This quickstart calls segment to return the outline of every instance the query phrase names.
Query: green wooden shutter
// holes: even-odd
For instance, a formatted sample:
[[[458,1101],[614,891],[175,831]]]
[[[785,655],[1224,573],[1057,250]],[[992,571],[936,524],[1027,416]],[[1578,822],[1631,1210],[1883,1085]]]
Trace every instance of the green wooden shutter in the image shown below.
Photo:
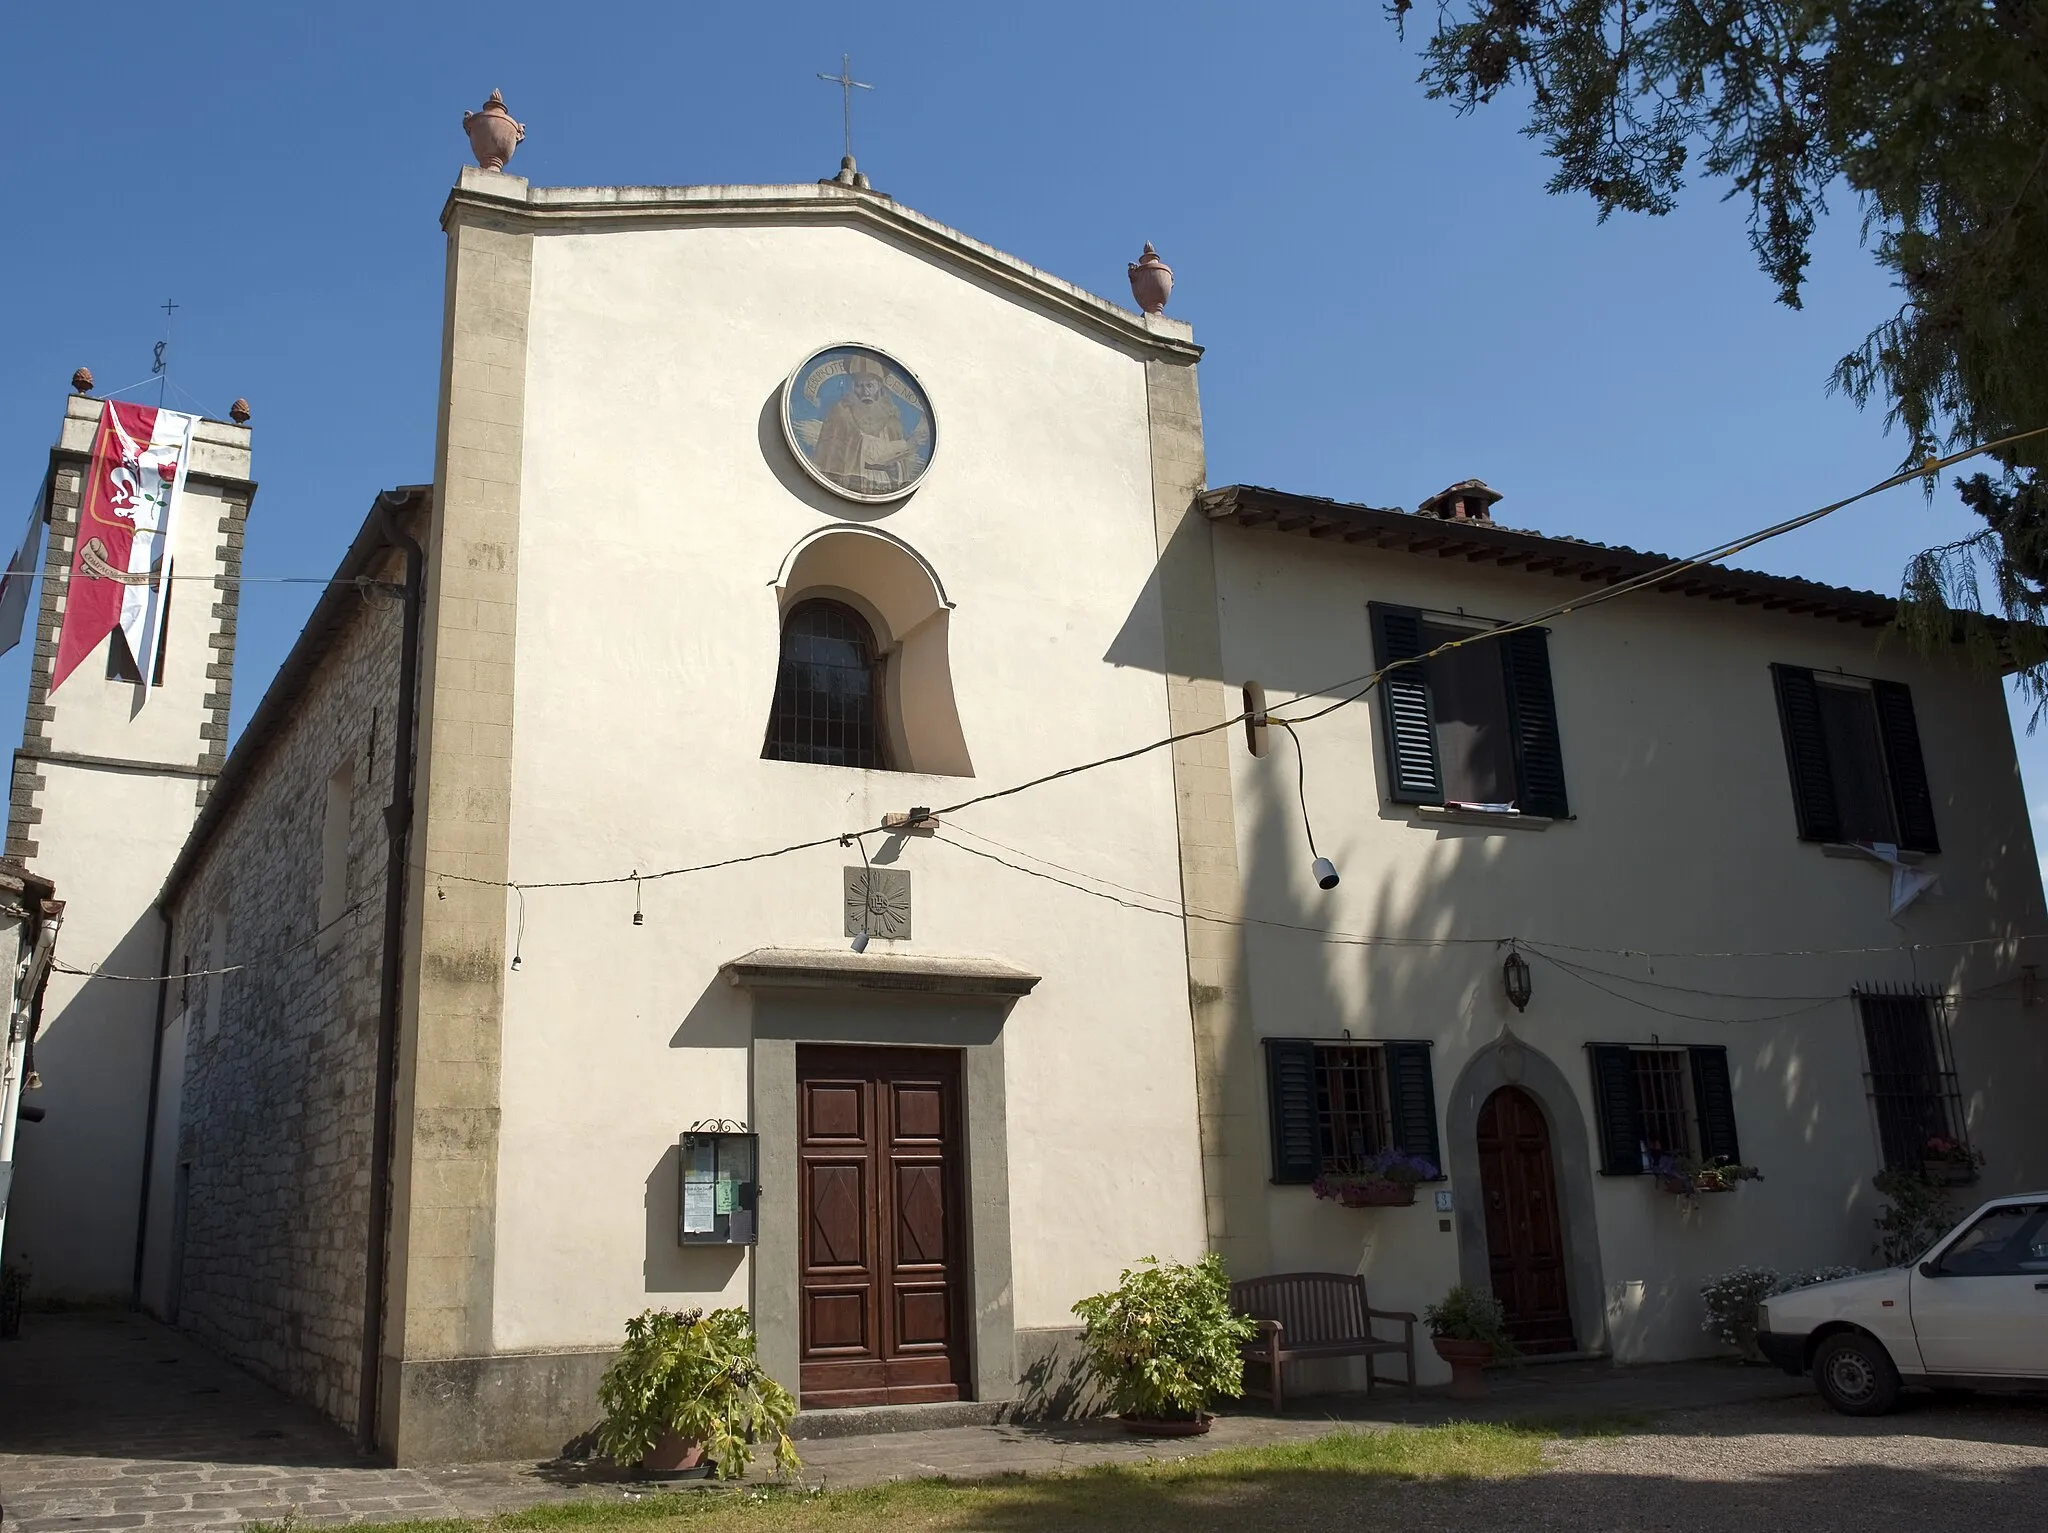
[[[1523,813],[1563,819],[1569,815],[1546,632],[1539,629],[1506,634],[1500,640],[1519,790],[1518,807]]]
[[[1643,1173],[1641,1107],[1631,1050],[1623,1045],[1588,1044],[1602,1157],[1602,1170],[1609,1175],[1638,1175]]]
[[[1317,1133],[1315,1047],[1312,1040],[1269,1038],[1264,1040],[1269,1088],[1272,1151],[1272,1181],[1286,1185],[1312,1182],[1322,1169]]]
[[[1817,686],[1811,669],[1776,664],[1772,665],[1800,839],[1830,843],[1841,839],[1840,819],[1826,741],[1821,722]]]
[[[1910,689],[1904,684],[1874,680],[1872,687],[1902,848],[1931,853],[1939,850],[1932,800]]]
[[[1740,1162],[1731,1079],[1726,1047],[1718,1046],[1696,1046],[1689,1049],[1693,1078],[1695,1103],[1699,1121],[1701,1155],[1705,1160],[1724,1159],[1731,1162]]]
[[[1400,1041],[1383,1044],[1395,1148],[1407,1154],[1425,1157],[1442,1172],[1430,1048],[1427,1042]]]
[[[1406,666],[1384,677],[1377,688],[1390,781],[1388,797],[1394,802],[1442,804],[1443,792],[1426,666]],[[1422,617],[1417,609],[1374,603],[1369,605],[1377,668],[1418,656],[1425,652]]]

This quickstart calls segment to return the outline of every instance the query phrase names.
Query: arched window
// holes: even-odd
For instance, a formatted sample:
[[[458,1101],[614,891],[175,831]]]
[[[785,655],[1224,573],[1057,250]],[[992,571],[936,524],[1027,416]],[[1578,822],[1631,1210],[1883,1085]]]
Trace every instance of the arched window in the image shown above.
[[[774,700],[763,756],[768,759],[879,769],[886,767],[880,723],[880,665],[873,631],[863,616],[840,602],[812,598],[794,605],[784,621]]]

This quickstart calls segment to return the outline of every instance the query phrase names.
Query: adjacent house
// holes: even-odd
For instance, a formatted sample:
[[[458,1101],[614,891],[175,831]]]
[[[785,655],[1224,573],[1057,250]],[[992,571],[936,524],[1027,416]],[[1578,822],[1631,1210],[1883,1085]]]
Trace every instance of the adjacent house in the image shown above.
[[[1602,601],[1662,559],[1501,526],[1488,488],[1465,480],[1410,514],[1245,487],[1208,489],[1190,327],[1116,306],[856,185],[539,189],[503,172],[465,171],[450,196],[440,424],[432,482],[380,494],[305,631],[208,790],[156,897],[125,916],[164,945],[147,1199],[131,1248],[144,1303],[409,1462],[550,1453],[591,1424],[597,1379],[627,1317],[648,1306],[745,1305],[767,1364],[812,1410],[953,1402],[1059,1410],[1075,1386],[1075,1302],[1140,1257],[1223,1252],[1233,1272],[1362,1271],[1381,1306],[1418,1309],[1460,1280],[1493,1287],[1530,1352],[1656,1359],[1699,1353],[1698,1280],[1747,1259],[1798,1265],[1867,1257],[1875,1171],[1920,1160],[1935,1135],[1975,1144],[1989,1191],[2048,1177],[2037,1113],[2048,1061],[2031,968],[2044,927],[2041,888],[1998,678],[1897,642],[1884,598],[1767,576],[1698,568]],[[1410,1207],[1355,1209],[1317,1195],[1318,1180],[1394,1149],[1439,1169]],[[1762,1169],[1731,1193],[1675,1197],[1655,1172],[1717,1157]],[[60,741],[79,675],[37,737]]]

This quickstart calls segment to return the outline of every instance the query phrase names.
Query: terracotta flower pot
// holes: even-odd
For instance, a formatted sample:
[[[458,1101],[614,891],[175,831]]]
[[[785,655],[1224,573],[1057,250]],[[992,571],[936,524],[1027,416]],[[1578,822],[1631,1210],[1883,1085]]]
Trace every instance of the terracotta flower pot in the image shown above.
[[[1174,1437],[1202,1435],[1209,1432],[1213,1418],[1209,1413],[1201,1412],[1190,1418],[1152,1418],[1123,1413],[1118,1418],[1128,1433],[1147,1436]]]
[[[1448,1395],[1453,1399],[1468,1400],[1483,1398],[1487,1393],[1483,1369],[1494,1356],[1491,1343],[1432,1336],[1433,1345],[1438,1355],[1451,1367],[1453,1376]]]
[[[703,1445],[700,1440],[683,1436],[673,1431],[664,1431],[640,1460],[638,1470],[644,1476],[676,1478],[700,1476],[708,1472],[708,1467],[704,1462]]]
[[[1162,312],[1172,291],[1173,275],[1171,268],[1161,261],[1151,243],[1147,242],[1139,262],[1130,264],[1127,270],[1134,299],[1144,313],[1153,314]]]
[[[524,138],[524,126],[510,118],[500,92],[495,89],[479,111],[463,113],[463,126],[480,167],[488,171],[501,171]]]

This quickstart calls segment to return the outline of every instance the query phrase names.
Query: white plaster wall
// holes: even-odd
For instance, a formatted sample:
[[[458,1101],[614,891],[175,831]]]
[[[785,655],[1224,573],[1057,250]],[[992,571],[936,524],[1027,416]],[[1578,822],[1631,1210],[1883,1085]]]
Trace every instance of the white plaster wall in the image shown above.
[[[1590,1134],[1595,1123],[1584,1043],[1725,1044],[1729,1050],[1742,1152],[1767,1178],[1687,1212],[1643,1178],[1593,1178],[1612,1344],[1624,1359],[1680,1357],[1712,1349],[1699,1327],[1698,1283],[1744,1260],[1788,1267],[1870,1260],[1878,1149],[1851,986],[1883,982],[1940,983],[1965,996],[1952,1035],[1973,1134],[1989,1158],[1984,1195],[2047,1184],[2048,1013],[2019,1005],[2018,962],[2048,960],[2048,944],[1944,946],[2044,931],[2041,882],[1999,684],[1838,623],[1647,593],[1555,620],[1550,645],[1572,820],[1543,832],[1432,825],[1383,796],[1375,705],[1355,705],[1301,730],[1317,839],[1344,877],[1328,895],[1313,886],[1295,800],[1295,758],[1284,740],[1264,761],[1233,750],[1241,855],[1251,915],[1340,933],[1454,939],[1458,946],[1353,945],[1263,925],[1248,932],[1251,1011],[1260,1034],[1431,1038],[1440,1105],[1471,1055],[1509,1022],[1574,1084]],[[1577,583],[1236,528],[1216,530],[1228,681],[1261,680],[1275,705],[1372,669],[1366,602],[1376,599],[1507,620],[1576,593]],[[1942,886],[1890,922],[1885,875],[1872,863],[1830,858],[1797,837],[1769,663],[1775,661],[1896,679],[1911,684],[1944,851],[1927,862]],[[1349,1212],[1290,1186],[1268,1194],[1274,1267],[1365,1271],[1379,1306],[1419,1309],[1457,1280],[1456,1234],[1440,1232],[1434,1208]],[[1501,994],[1499,937],[1666,953],[1878,949],[1867,953],[1775,958],[1640,958],[1605,952],[1559,955],[1602,974],[1583,980],[1535,957],[1531,1005],[1517,1018]],[[1783,997],[1742,1003],[1690,990]]]
[[[169,1316],[172,1286],[172,1239],[176,1219],[175,1200],[181,1108],[190,1013],[182,1011],[165,1026],[151,1161],[141,1294],[143,1306],[161,1319]]]
[[[35,1061],[44,1086],[32,1099],[48,1111],[45,1122],[23,1126],[17,1141],[18,1167],[6,1234],[9,1259],[30,1258],[39,1295],[126,1299],[131,1289],[157,986],[81,977],[58,971],[49,979]],[[55,955],[68,966],[137,975],[155,975],[162,961],[162,927],[152,902],[195,814],[195,780],[107,770],[46,763],[35,871],[54,880],[67,908]]]
[[[1150,575],[1155,555],[1143,368],[1137,357],[852,227],[695,226],[679,230],[544,235],[536,240],[520,530],[511,876],[537,882],[699,864],[876,823],[885,811],[945,803],[1166,733],[1162,678],[1105,659]],[[716,966],[758,946],[841,947],[841,869],[859,854],[831,846],[767,862],[644,885],[645,926],[632,926],[633,888],[527,893],[507,905],[522,964],[506,985],[494,1336],[502,1348],[605,1344],[643,1306],[747,1298],[743,1258],[675,1246],[674,1141],[695,1118],[748,1116],[749,1003]],[[1006,1026],[1016,1324],[1072,1325],[1069,1306],[1139,1255],[1198,1256],[1202,1221],[1183,943],[1178,923],[1013,873],[940,842],[916,838],[888,853],[913,874],[916,952],[991,955],[1045,975]],[[795,542],[833,519],[877,520],[934,565],[954,602],[949,637],[955,695],[975,779],[919,777],[760,760],[779,643],[774,576]],[[927,483],[895,510],[854,507],[820,492],[788,461],[774,411],[783,378],[815,348],[848,339],[883,348],[918,374],[934,401],[940,443]],[[960,825],[1168,894],[1179,887],[1170,762],[1165,753],[963,814]]]
[[[50,978],[37,1054],[47,1120],[25,1130],[7,1237],[8,1255],[32,1258],[37,1292],[55,1296],[127,1298],[131,1287],[157,986],[84,979],[58,972]],[[198,779],[43,761],[31,869],[54,882],[67,908],[56,957],[72,967],[142,975],[157,973],[163,956],[155,897],[198,812]],[[164,685],[150,689],[105,677],[106,640],[51,695],[41,737],[50,750],[136,762],[194,766],[210,743],[201,737],[219,683],[208,677],[218,589],[209,578],[221,569],[223,495],[211,484],[189,483],[172,543],[177,580],[170,601]],[[249,432],[243,427],[207,420],[195,429],[192,470],[239,479],[249,473]],[[98,399],[68,398],[58,446],[89,454],[102,407]],[[68,567],[69,551],[52,550],[53,563]]]

